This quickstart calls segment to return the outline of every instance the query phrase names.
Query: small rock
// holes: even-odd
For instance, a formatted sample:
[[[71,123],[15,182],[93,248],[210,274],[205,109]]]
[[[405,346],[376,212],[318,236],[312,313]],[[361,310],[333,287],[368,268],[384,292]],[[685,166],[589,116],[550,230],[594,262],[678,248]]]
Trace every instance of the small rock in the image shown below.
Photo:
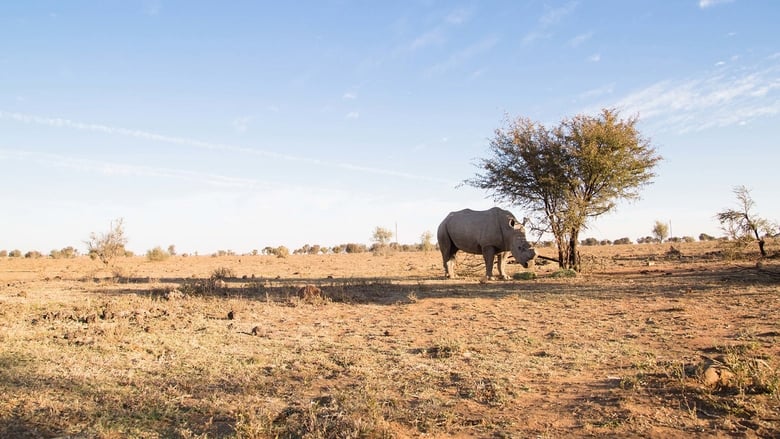
[[[233,320],[235,318],[235,314],[233,310],[232,310],[228,312],[227,317],[228,320]]]
[[[163,298],[166,300],[174,300],[181,299],[185,296],[183,292],[182,292],[178,289],[173,289],[169,291],[168,291],[163,294]]]
[[[711,365],[706,368],[702,374],[702,380],[705,385],[712,387],[718,386],[719,387],[728,387],[736,376],[730,371],[722,367],[714,365]]]

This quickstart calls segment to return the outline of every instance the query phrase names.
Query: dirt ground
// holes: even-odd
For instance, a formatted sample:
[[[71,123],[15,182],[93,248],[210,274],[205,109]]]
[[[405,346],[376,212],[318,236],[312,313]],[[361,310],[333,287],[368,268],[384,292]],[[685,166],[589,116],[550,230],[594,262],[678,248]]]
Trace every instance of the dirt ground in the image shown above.
[[[458,279],[445,281],[438,252],[332,255],[177,257],[153,263],[142,258],[121,258],[111,270],[90,259],[0,259],[0,437],[44,438],[213,437],[780,437],[780,260],[726,257],[716,242],[583,247],[584,272],[571,278],[552,264],[536,265],[534,279],[483,282],[479,258],[459,256]],[[525,272],[520,266],[510,265],[510,274]],[[540,253],[553,256],[551,247]]]

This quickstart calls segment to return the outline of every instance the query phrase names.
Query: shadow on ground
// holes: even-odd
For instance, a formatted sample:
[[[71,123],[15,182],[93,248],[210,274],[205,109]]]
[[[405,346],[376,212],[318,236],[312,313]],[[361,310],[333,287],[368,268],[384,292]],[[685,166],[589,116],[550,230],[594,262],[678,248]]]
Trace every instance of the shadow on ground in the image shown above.
[[[631,272],[599,273],[572,278],[557,278],[549,275],[530,280],[517,280],[478,282],[475,278],[444,280],[440,278],[410,277],[350,278],[230,278],[166,278],[151,280],[147,278],[124,279],[99,290],[106,294],[147,294],[165,299],[184,296],[238,298],[271,302],[282,302],[310,296],[312,291],[318,296],[335,302],[390,305],[432,298],[499,298],[520,295],[529,300],[545,300],[563,295],[576,295],[581,297],[610,299],[617,296],[676,297],[731,287],[742,287],[752,285],[780,285],[780,272],[762,268],[733,266],[720,269],[639,269]],[[305,286],[310,286],[309,292],[302,292]]]

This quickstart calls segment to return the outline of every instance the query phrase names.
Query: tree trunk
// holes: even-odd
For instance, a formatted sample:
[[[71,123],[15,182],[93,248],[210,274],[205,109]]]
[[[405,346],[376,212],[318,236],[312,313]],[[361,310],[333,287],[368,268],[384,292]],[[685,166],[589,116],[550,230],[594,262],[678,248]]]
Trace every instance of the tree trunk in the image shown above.
[[[556,237],[556,241],[558,250],[558,258],[559,268],[566,268],[565,265],[566,256],[565,253],[565,247],[560,237]]]
[[[568,254],[567,267],[574,270],[578,272],[581,270],[580,257],[578,250],[578,238],[579,230],[572,229],[570,233],[568,245]]]
[[[766,253],[764,248],[765,242],[764,240],[760,238],[758,230],[755,228],[753,228],[753,231],[758,243],[761,256],[766,258]]]

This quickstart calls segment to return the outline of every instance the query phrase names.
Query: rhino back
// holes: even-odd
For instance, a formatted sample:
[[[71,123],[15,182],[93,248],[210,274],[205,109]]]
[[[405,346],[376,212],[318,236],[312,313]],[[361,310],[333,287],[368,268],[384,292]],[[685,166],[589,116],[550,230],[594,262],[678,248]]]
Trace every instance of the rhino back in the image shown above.
[[[483,247],[493,246],[503,250],[507,250],[500,223],[501,209],[494,208],[484,211],[476,211],[468,209],[450,213],[441,225],[446,231],[447,235],[457,248],[468,253],[481,253]]]

